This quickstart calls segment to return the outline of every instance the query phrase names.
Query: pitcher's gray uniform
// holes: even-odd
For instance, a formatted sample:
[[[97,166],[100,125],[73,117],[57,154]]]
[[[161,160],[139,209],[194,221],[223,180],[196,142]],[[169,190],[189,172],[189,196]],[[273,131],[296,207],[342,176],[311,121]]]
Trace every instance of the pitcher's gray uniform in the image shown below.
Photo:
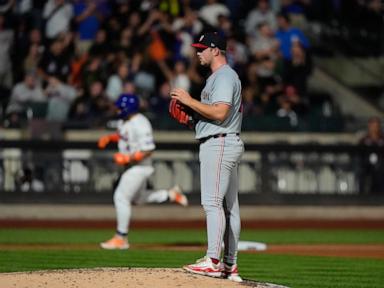
[[[230,105],[230,112],[227,118],[222,122],[200,120],[196,126],[196,138],[200,140],[200,152],[199,156],[201,168],[201,201],[207,216],[208,249],[206,255],[212,258],[220,259],[221,254],[222,240],[225,232],[224,242],[225,248],[223,261],[227,263],[236,263],[237,257],[237,247],[240,231],[240,221],[238,197],[238,165],[244,150],[244,145],[239,136],[242,121],[241,92],[241,83],[235,71],[229,65],[223,65],[209,77],[201,94],[201,102],[206,104],[223,103]]]
[[[201,179],[201,202],[206,213],[208,244],[207,252],[204,257],[189,265],[184,265],[183,269],[191,273],[215,277],[223,277],[232,281],[241,282],[242,280],[238,273],[237,258],[237,247],[240,231],[240,222],[238,196],[238,165],[244,149],[243,141],[239,138],[242,121],[241,83],[235,71],[229,67],[225,56],[226,46],[226,40],[216,32],[207,32],[200,36],[198,42],[191,44],[196,50],[201,65],[208,66],[212,73],[208,78],[199,100],[195,99],[185,90],[178,88],[172,89],[171,94],[170,115],[180,123],[189,125],[190,118],[197,115],[190,113],[186,122],[186,115],[189,110],[180,105],[188,107],[199,115],[199,120],[196,125],[196,137],[200,143],[200,151],[199,155]],[[225,245],[223,260],[221,256],[221,249],[223,241]]]

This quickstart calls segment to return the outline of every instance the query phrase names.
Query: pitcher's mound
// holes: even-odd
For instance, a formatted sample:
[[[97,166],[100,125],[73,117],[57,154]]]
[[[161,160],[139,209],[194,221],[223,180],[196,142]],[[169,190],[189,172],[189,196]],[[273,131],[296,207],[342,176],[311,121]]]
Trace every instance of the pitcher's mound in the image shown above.
[[[223,279],[219,279],[186,273],[181,269],[151,268],[98,268],[96,269],[81,269],[59,270],[7,273],[0,273],[0,282],[2,288],[53,288],[76,287],[87,288],[110,287],[117,288],[140,287],[155,287],[160,288],[177,287],[190,288],[194,287],[198,288],[209,287],[255,287],[262,288],[266,287],[271,288],[278,288],[284,287],[266,283],[260,283],[249,281],[244,281],[244,283],[237,283]]]

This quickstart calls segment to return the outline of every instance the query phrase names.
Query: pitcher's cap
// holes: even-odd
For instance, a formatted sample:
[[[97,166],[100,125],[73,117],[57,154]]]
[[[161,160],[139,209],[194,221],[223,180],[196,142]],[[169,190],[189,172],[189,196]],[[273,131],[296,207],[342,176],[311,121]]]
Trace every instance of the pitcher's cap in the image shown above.
[[[226,50],[226,40],[217,33],[215,32],[208,32],[200,36],[198,43],[193,43],[192,46],[199,49],[214,48],[218,48],[221,50]]]

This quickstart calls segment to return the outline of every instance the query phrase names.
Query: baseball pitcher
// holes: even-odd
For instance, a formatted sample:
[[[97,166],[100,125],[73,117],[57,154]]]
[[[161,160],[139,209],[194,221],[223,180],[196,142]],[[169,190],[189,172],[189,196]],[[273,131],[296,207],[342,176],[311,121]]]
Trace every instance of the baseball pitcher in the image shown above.
[[[237,259],[238,243],[240,232],[240,218],[238,196],[238,165],[244,150],[244,146],[240,136],[242,120],[241,83],[237,74],[227,63],[225,56],[226,41],[216,33],[206,33],[200,37],[199,42],[191,45],[196,48],[201,65],[209,66],[212,72],[207,80],[199,101],[191,97],[189,93],[182,89],[176,88],[171,91],[172,100],[169,108],[171,116],[181,123],[190,126],[194,126],[196,131],[196,138],[200,143],[200,149],[199,153],[201,180],[201,201],[206,215],[208,247],[205,257],[198,260],[193,264],[182,267],[189,272],[215,277],[224,277],[237,282],[243,281],[238,274]],[[224,241],[224,250],[222,255],[222,245]],[[190,113],[190,109],[196,114]]]

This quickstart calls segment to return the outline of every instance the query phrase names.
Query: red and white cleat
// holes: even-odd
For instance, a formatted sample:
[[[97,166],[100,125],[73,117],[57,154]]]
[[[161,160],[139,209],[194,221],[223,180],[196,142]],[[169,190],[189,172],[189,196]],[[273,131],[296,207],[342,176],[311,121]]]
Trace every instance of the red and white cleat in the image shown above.
[[[222,270],[220,268],[220,263],[216,264],[214,264],[210,258],[206,256],[202,258],[197,260],[196,263],[188,265],[183,266],[183,269],[191,273],[207,276],[220,278],[222,274]]]
[[[243,281],[238,272],[238,268],[237,264],[230,266],[224,263],[221,264],[222,276],[223,278],[236,282],[241,282]]]

